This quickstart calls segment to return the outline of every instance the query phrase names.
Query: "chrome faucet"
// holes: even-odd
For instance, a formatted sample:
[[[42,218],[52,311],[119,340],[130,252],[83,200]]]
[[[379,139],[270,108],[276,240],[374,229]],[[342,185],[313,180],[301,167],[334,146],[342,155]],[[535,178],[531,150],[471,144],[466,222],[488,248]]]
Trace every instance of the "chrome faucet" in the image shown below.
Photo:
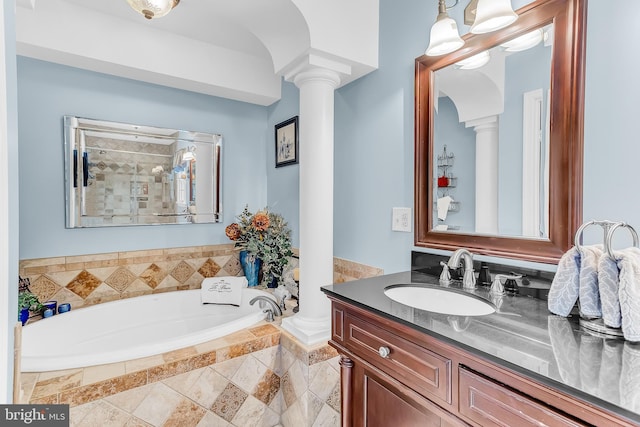
[[[461,258],[464,260],[464,265],[463,288],[466,289],[476,289],[476,279],[474,274],[473,263],[473,256],[471,252],[466,249],[462,248],[455,251],[451,256],[447,263],[450,268],[457,269],[459,266]]]
[[[263,295],[259,295],[250,300],[250,305],[253,305],[256,301],[260,301],[260,308],[264,308],[266,303],[271,306],[264,309],[264,312],[267,313],[267,318],[266,320],[270,322],[274,320],[274,316],[282,316],[282,311],[280,307],[277,302],[272,299],[268,297]]]

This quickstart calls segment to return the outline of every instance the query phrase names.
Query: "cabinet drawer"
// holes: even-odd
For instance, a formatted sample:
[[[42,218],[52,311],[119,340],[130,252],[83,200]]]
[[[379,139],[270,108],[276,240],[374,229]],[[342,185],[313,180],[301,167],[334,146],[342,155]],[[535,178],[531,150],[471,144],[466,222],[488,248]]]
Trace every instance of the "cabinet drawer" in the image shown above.
[[[564,414],[539,402],[522,395],[469,370],[460,365],[459,372],[459,414],[483,426],[534,426],[538,427],[545,426],[583,426],[587,425],[576,421]]]
[[[417,392],[429,398],[435,398],[446,403],[451,404],[451,360],[441,356],[427,349],[361,319],[347,314],[345,318],[345,335],[344,340],[346,347],[375,366],[394,377]],[[380,355],[381,351],[389,351],[386,355]]]

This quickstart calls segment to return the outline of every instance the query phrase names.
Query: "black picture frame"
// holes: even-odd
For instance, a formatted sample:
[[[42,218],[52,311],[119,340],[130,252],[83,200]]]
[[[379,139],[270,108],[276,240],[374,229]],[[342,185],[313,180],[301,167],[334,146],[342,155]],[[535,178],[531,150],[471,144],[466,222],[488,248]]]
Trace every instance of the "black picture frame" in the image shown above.
[[[298,163],[298,115],[275,125],[275,168]]]

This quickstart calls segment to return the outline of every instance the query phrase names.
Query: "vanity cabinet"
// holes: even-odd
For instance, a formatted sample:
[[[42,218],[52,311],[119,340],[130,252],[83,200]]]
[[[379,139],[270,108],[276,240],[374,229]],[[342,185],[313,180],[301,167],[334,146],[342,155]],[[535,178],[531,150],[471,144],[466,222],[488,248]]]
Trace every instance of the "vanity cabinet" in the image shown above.
[[[604,409],[592,405],[567,393],[510,369],[508,365],[479,356],[450,341],[446,341],[348,302],[330,297],[332,301],[332,336],[329,343],[341,354],[342,427],[466,426],[632,426],[636,424]]]

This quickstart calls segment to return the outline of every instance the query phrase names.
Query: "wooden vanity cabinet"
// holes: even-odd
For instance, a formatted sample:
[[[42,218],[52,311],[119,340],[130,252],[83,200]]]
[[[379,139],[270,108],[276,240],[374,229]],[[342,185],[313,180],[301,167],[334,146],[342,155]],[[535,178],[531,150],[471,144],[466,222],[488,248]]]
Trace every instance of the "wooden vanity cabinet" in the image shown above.
[[[494,426],[633,426],[637,424],[540,383],[495,363],[472,354],[453,344],[438,340],[411,327],[375,314],[363,308],[332,298],[332,337],[329,343],[341,354],[342,427],[479,426],[483,427]]]

